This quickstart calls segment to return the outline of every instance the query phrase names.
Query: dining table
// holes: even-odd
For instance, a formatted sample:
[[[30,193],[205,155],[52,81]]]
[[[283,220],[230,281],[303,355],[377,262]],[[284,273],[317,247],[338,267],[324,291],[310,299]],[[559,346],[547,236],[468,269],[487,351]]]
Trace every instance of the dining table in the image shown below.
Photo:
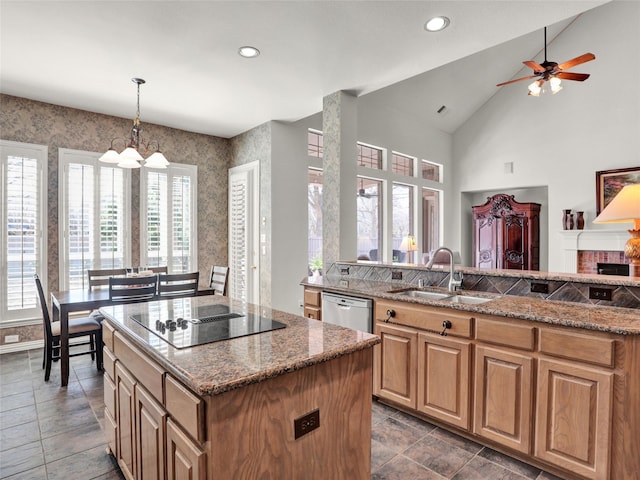
[[[53,317],[53,321],[60,321],[60,352],[61,374],[61,386],[67,386],[69,375],[69,337],[68,333],[69,317],[69,313],[95,310],[104,306],[112,305],[108,289],[73,289],[73,290],[54,292],[51,293],[51,300]]]
[[[61,375],[61,386],[67,386],[69,375],[69,334],[68,329],[70,313],[96,310],[104,306],[109,306],[119,302],[115,302],[110,299],[109,290],[106,288],[102,289],[75,289],[50,293],[53,317],[53,321],[60,321],[60,353]],[[198,290],[197,296],[213,294],[212,288],[203,288]]]

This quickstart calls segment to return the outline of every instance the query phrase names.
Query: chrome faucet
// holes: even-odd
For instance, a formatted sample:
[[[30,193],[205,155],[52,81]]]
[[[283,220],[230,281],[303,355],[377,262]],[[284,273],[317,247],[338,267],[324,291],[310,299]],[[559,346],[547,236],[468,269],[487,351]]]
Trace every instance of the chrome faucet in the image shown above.
[[[463,278],[462,272],[457,272],[457,276],[456,274],[454,264],[454,255],[452,251],[448,248],[444,247],[440,247],[432,254],[430,259],[426,266],[427,270],[431,270],[433,266],[434,260],[438,252],[445,251],[449,254],[450,260],[449,280],[448,285],[448,289],[450,292],[454,292],[462,286],[462,282]]]

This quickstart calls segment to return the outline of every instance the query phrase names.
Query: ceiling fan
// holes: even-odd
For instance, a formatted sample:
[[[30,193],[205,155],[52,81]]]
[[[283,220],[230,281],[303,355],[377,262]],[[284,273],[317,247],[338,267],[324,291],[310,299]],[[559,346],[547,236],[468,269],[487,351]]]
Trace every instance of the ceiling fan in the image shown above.
[[[364,198],[369,198],[376,197],[379,195],[377,194],[371,193],[367,193],[364,187],[363,180],[364,179],[360,178],[360,187],[357,192],[357,197]]]
[[[544,54],[545,58],[543,63],[539,64],[532,60],[522,62],[533,70],[533,75],[520,78],[497,84],[498,87],[525,80],[539,78],[529,86],[529,95],[535,96],[539,96],[545,81],[549,81],[553,95],[562,89],[561,80],[585,81],[591,74],[568,72],[564,71],[580,64],[596,59],[594,53],[586,53],[577,57],[560,64],[547,60],[547,28],[544,26]]]

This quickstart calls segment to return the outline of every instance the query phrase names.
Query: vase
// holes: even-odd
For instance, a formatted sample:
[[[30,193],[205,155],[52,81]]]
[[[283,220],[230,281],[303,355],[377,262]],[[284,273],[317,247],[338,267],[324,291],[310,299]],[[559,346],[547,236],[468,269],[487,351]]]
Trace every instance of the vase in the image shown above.
[[[572,230],[574,227],[574,216],[573,214],[569,214],[568,224],[567,228],[568,230]]]
[[[584,212],[582,211],[578,211],[576,214],[576,228],[579,230],[583,230],[584,228]]]
[[[569,217],[571,210],[572,209],[564,209],[563,212],[562,226],[563,230],[567,230],[570,229],[569,224]]]

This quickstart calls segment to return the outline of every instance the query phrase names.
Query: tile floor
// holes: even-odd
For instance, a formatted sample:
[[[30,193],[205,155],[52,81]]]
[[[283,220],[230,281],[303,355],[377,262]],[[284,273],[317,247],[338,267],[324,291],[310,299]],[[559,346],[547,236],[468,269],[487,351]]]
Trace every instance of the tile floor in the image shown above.
[[[104,407],[102,377],[88,356],[72,358],[68,388],[59,388],[59,365],[54,363],[50,381],[45,384],[41,350],[0,354],[0,479],[67,480],[118,480],[123,478],[113,458],[105,453],[106,445],[102,428]],[[372,479],[425,480],[442,479],[465,480],[558,480],[555,477],[475,443],[464,439],[384,405],[375,402],[373,406],[372,431]]]

